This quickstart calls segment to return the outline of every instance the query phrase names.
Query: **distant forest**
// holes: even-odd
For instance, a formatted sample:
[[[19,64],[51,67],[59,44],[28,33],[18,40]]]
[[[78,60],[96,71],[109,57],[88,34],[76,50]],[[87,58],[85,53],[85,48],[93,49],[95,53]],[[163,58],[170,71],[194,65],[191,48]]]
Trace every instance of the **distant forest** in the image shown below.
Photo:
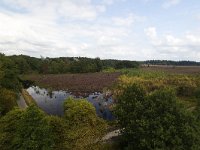
[[[142,64],[151,65],[165,65],[180,66],[200,66],[200,62],[192,61],[178,61],[164,60],[148,60],[143,62],[142,63]]]
[[[69,73],[81,73],[98,72],[102,71],[104,69],[115,68],[113,69],[132,68],[137,68],[139,65],[139,63],[135,61],[121,60],[101,60],[100,58],[96,58],[92,59],[93,58],[79,57],[67,57],[51,58],[45,57],[47,58],[40,57],[42,58],[37,58],[24,55],[20,55],[6,56],[4,54],[0,54],[0,65],[4,68],[9,68],[9,66],[13,69],[15,69],[18,73],[19,74],[24,74],[35,73],[48,74]]]
[[[190,61],[179,61],[157,60],[150,60],[141,62],[137,61],[123,60],[117,60],[111,59],[101,60],[100,58],[72,57],[65,57],[53,58],[45,57],[37,58],[24,55],[20,55],[4,56],[6,55],[0,53],[0,67],[8,69],[15,70],[17,74],[28,74],[33,73],[48,74],[69,73],[84,73],[95,72],[99,72],[105,69],[113,69],[134,68],[138,68],[141,64],[150,65],[163,65],[184,66],[200,66],[200,62]]]

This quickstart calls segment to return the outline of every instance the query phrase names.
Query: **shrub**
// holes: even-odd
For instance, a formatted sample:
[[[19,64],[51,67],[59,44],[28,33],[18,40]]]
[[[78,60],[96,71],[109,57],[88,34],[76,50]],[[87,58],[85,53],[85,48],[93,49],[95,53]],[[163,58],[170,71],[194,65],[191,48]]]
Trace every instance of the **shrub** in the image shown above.
[[[75,100],[72,98],[70,98],[65,101],[64,106],[64,116],[68,129],[68,143],[69,149],[89,149],[87,150],[94,149],[98,149],[101,145],[101,140],[104,135],[105,135],[106,127],[106,123],[100,118],[96,115],[96,112],[94,106],[86,100],[83,99],[79,100]]]
[[[15,92],[2,88],[0,88],[0,116],[3,116],[4,115],[11,110],[16,106],[17,106],[17,101],[16,103],[17,97],[17,96]]]
[[[118,97],[118,102],[115,109],[115,113],[122,131],[122,138],[124,146],[128,149],[146,150],[161,149],[167,150],[176,149],[183,149],[187,150],[192,149],[196,149],[200,147],[199,137],[200,135],[199,123],[193,115],[185,110],[181,105],[177,104],[176,99],[175,92],[170,89],[164,89],[158,90],[146,96],[144,90],[140,85],[134,84],[125,89],[122,95]]]

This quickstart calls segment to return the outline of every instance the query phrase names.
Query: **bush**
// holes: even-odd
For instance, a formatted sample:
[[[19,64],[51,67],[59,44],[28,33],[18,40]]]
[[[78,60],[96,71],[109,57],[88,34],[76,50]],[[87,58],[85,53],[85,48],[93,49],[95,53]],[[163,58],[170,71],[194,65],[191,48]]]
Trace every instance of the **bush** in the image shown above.
[[[99,149],[101,145],[101,140],[102,138],[105,134],[106,129],[106,125],[105,121],[100,118],[96,115],[96,112],[94,106],[86,100],[83,99],[79,100],[75,100],[71,98],[70,98],[65,101],[64,105],[64,109],[65,113],[64,116],[68,129],[68,143],[69,149],[89,149],[87,150],[95,149]]]
[[[30,150],[46,149],[51,150],[54,143],[51,130],[46,117],[44,113],[38,108],[35,106],[31,105],[24,111],[17,109],[15,109],[11,111],[0,120],[0,149],[3,150],[21,149],[23,150],[32,149]]]
[[[69,147],[70,144],[68,140],[68,126],[66,124],[64,119],[60,117],[54,116],[48,116],[48,123],[50,127],[52,135],[52,138],[54,142],[53,146],[53,150],[65,150],[69,149],[70,145]]]
[[[161,149],[167,150],[176,149],[184,149],[186,150],[199,148],[200,146],[199,138],[200,134],[199,123],[194,116],[190,113],[185,111],[185,109],[176,102],[175,92],[170,89],[157,90],[149,95],[145,95],[144,89],[139,85],[133,84],[125,89],[122,95],[118,97],[118,102],[115,109],[115,113],[122,131],[122,139],[124,146],[128,149],[146,150]]]
[[[36,106],[32,104],[24,110],[14,109],[2,117],[0,119],[0,150],[11,150],[15,149],[26,150],[30,149],[31,150],[52,150],[50,149],[56,150],[71,149],[69,150],[85,149],[92,150],[101,149],[101,140],[105,133],[107,127],[105,121],[97,117],[95,110],[92,104],[85,100],[76,100],[70,99],[65,102],[65,114],[64,118],[53,116],[48,116]]]
[[[0,88],[0,116],[3,116],[4,115],[11,110],[16,106],[17,106],[17,101],[16,103],[17,97],[16,93],[13,92],[9,90],[2,88]]]
[[[17,134],[17,130],[20,124],[19,121],[20,121],[22,117],[23,111],[19,109],[15,109],[9,112],[4,116],[0,119],[0,149],[3,150],[11,150],[16,149],[16,145],[14,144],[16,139]]]
[[[184,77],[178,77],[180,78],[174,77],[175,78],[171,79],[171,82],[174,82],[170,84],[172,84],[172,85],[176,86],[177,90],[177,95],[180,96],[190,96],[194,95],[194,92],[196,88],[196,85],[194,81],[192,81],[192,78],[186,77],[182,76]]]

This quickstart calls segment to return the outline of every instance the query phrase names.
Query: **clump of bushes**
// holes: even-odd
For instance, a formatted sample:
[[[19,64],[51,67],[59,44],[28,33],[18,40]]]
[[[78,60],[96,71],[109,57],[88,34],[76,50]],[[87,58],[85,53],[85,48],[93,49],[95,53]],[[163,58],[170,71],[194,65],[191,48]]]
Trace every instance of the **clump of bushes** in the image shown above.
[[[86,100],[75,100],[71,98],[65,101],[64,108],[65,112],[64,117],[50,116],[46,115],[46,114],[34,104],[30,104],[30,106],[23,110],[17,109],[17,108],[12,110],[2,117],[0,119],[0,150],[24,149],[39,150],[39,149],[50,150],[61,150],[66,149],[75,150],[79,149],[82,150],[101,149],[101,140],[104,135],[107,128],[107,124],[101,119],[97,117],[94,106]]]
[[[177,96],[181,96],[188,97],[194,96],[198,83],[197,79],[193,77],[181,76],[168,76],[164,77],[148,78],[140,76],[129,76],[123,75],[118,79],[118,82],[117,86],[115,90],[124,90],[122,89],[134,83],[140,84],[145,90],[149,93],[162,88],[167,87],[174,88],[176,91]]]
[[[10,90],[4,88],[0,88],[0,117],[4,115],[11,110],[16,106],[17,106],[17,94],[14,92]]]
[[[146,93],[144,88],[140,85],[136,84],[133,84],[126,87],[123,91],[118,97],[118,101],[114,111],[119,124],[122,130],[121,143],[122,148],[131,149],[129,150],[135,149],[140,150],[147,149],[145,150],[162,149],[166,150],[175,149],[183,149],[187,150],[194,149],[198,149],[200,146],[200,123],[198,119],[192,113],[187,111],[183,106],[177,103],[175,91],[169,88],[167,88],[156,90],[150,93]]]

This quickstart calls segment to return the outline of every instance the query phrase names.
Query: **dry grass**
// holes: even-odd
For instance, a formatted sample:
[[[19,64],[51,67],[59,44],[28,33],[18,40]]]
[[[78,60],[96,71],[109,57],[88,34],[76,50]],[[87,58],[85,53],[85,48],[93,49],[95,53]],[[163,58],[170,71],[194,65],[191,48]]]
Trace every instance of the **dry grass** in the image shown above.
[[[24,89],[22,89],[22,96],[23,96],[25,101],[28,106],[30,106],[32,104],[37,105],[35,101],[32,97],[33,96],[30,96],[28,92]]]

